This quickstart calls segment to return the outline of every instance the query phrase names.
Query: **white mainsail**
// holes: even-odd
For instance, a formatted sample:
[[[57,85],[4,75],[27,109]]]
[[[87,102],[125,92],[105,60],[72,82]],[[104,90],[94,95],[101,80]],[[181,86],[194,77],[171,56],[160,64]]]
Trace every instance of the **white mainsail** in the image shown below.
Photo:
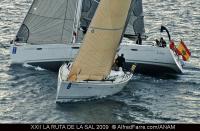
[[[69,81],[93,80],[102,80],[106,78],[110,73],[114,60],[119,44],[121,41],[121,36],[123,35],[124,29],[126,25],[127,18],[131,3],[131,0],[101,0],[101,1],[93,18],[85,37],[84,42],[82,45],[78,55],[77,56],[74,62],[68,78]]]
[[[34,0],[16,36],[16,41],[21,43],[25,43],[42,44],[68,43],[72,42],[72,38],[76,16],[76,14],[78,3],[79,0]]]

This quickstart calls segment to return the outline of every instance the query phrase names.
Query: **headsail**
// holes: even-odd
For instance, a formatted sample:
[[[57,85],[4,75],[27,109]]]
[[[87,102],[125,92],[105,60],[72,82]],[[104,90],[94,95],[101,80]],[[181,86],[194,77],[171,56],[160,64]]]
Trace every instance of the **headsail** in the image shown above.
[[[82,41],[85,34],[95,13],[98,6],[100,0],[82,0],[82,7],[80,21],[79,29],[78,34],[77,41],[75,42],[79,42]]]
[[[127,35],[137,35],[138,33],[142,35],[143,34],[145,33],[144,24],[144,20],[143,9],[142,0],[133,0],[133,4],[131,5],[130,16],[127,27],[125,33]]]
[[[34,0],[30,9],[23,23],[18,32],[16,37],[16,41],[21,42],[44,44],[66,43],[70,43],[72,41],[72,37],[74,25],[74,22],[76,17],[76,13],[78,2],[78,0]]]
[[[129,10],[131,4],[131,0],[101,0],[96,12],[87,32],[84,40],[84,44],[82,44],[82,46],[74,62],[70,73],[68,79],[70,81],[93,80],[101,80],[105,79],[108,75],[110,73],[111,69],[117,49],[121,41],[121,37],[123,33]]]
[[[84,27],[88,28],[91,21],[93,17],[98,6],[98,4],[100,0],[83,0],[82,7],[82,12],[80,22],[81,20],[81,28],[85,28]]]

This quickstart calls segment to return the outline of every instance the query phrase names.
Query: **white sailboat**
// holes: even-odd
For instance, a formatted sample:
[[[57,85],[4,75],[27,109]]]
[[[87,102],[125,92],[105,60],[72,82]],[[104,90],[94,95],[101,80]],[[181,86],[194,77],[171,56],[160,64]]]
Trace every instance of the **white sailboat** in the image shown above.
[[[60,68],[58,76],[58,86],[57,91],[56,102],[64,102],[80,100],[88,99],[93,98],[100,98],[115,94],[122,90],[131,78],[133,74],[129,72],[125,72],[121,70],[115,71],[111,69],[114,62],[114,59],[123,34],[126,23],[127,18],[129,9],[131,4],[131,0],[101,0],[99,5],[86,34],[84,41],[77,56],[72,64],[67,65],[65,64]]]
[[[11,42],[10,51],[10,55],[12,64],[24,64],[24,63],[36,66],[39,66],[43,68],[52,70],[57,71],[64,61],[73,59],[77,53],[81,43],[74,43],[74,38],[77,37],[73,34],[79,35],[77,41],[81,42],[83,38],[83,35],[79,25],[88,26],[95,12],[98,5],[98,0],[53,0],[34,0],[17,34],[15,39]],[[81,23],[79,22],[81,18]]]
[[[11,56],[11,60],[13,64],[23,64],[25,63],[38,66],[49,69],[59,68],[60,66],[66,59],[66,52],[74,52],[70,50],[72,46],[74,32],[77,32],[77,25],[79,24],[82,0],[34,0],[15,38],[11,45],[10,51]]]
[[[63,62],[72,60],[76,55],[81,45],[81,41],[83,38],[82,30],[79,30],[79,27],[83,29],[88,27],[98,4],[98,0],[53,0],[34,0],[32,5],[17,35],[22,40],[15,41],[10,47],[12,64],[21,64],[26,63],[48,69],[57,71]],[[124,37],[131,39],[133,41],[122,41],[122,42],[119,48],[119,53],[123,53],[126,59],[128,69],[132,64],[137,64],[136,72],[144,73],[148,72],[159,73],[182,73],[183,71],[181,61],[170,48],[162,48],[155,46],[151,46],[155,44],[151,41],[143,40],[143,44],[141,45],[136,44],[135,39],[139,32],[142,36],[144,33],[144,17],[143,13],[142,0],[132,0],[134,4],[131,7],[128,24],[125,32]],[[75,30],[77,35],[76,43],[73,43],[73,36]],[[52,7],[53,11],[50,10]]]
[[[119,54],[120,53],[124,53],[125,55],[127,66],[127,68],[130,68],[133,63],[134,65],[134,62],[137,66],[135,70],[135,72],[138,72],[144,74],[150,74],[150,75],[154,74],[173,73],[177,74],[176,73],[180,74],[183,73],[182,60],[179,56],[177,56],[175,52],[168,47],[164,48],[159,47],[153,44],[156,44],[151,41],[147,41],[142,45],[138,45],[132,42],[128,42],[120,46]]]

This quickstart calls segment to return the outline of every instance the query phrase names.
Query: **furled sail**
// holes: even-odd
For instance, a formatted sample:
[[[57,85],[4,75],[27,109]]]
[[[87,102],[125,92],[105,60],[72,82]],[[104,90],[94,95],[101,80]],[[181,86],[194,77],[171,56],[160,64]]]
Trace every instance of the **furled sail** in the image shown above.
[[[78,0],[34,0],[24,20],[16,36],[16,41],[24,43],[45,44],[65,43],[69,43],[72,42],[72,38],[74,25],[76,16],[76,12],[78,4]]]
[[[127,35],[134,35],[141,34],[141,35],[145,33],[144,24],[144,18],[143,11],[142,0],[133,0],[133,4],[131,6],[130,15],[127,27],[125,33]]]
[[[74,62],[68,78],[69,81],[95,80],[102,80],[106,78],[109,74],[111,70],[116,52],[119,45],[121,41],[121,37],[123,34],[130,6],[132,1],[130,0],[101,0],[87,32],[84,40],[84,44],[82,44],[82,46]]]

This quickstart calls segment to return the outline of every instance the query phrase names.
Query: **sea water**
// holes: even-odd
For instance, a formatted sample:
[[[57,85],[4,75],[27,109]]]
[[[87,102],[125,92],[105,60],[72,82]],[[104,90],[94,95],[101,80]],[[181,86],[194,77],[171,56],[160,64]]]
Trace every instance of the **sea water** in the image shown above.
[[[200,25],[200,4],[199,0],[187,1],[189,0],[143,0],[144,8],[144,15],[146,34],[149,40],[153,40],[158,39],[166,33],[162,34],[159,31],[161,24],[166,26],[169,30],[173,39],[177,41],[181,39],[185,41],[190,41],[190,45],[186,45],[191,49],[192,55],[190,61],[184,68],[184,74],[176,75],[166,75],[154,77],[140,74],[135,74],[134,76],[127,86],[118,94],[99,100],[85,102],[62,104],[56,104],[55,101],[57,85],[57,73],[42,69],[38,67],[34,67],[26,65],[20,65],[12,66],[11,63],[9,53],[9,42],[16,34],[30,6],[32,0],[0,0],[0,123],[74,123],[200,123]]]

